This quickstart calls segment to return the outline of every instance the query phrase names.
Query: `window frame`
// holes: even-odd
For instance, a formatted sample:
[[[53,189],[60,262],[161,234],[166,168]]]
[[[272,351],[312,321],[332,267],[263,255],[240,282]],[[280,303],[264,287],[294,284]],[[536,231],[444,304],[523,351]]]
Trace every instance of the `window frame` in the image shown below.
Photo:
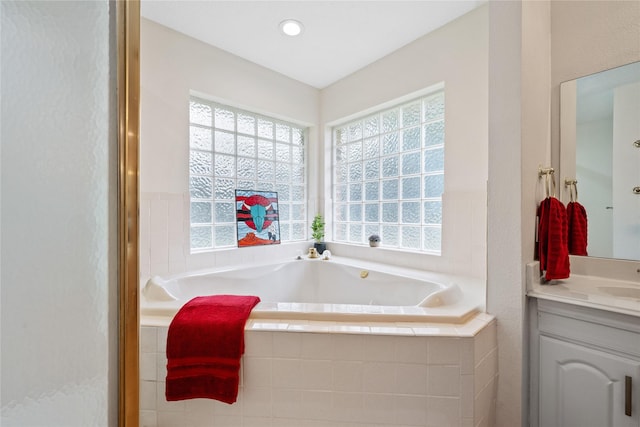
[[[333,218],[332,230],[333,240],[337,243],[351,245],[367,245],[368,236],[373,233],[382,236],[382,246],[402,251],[438,255],[442,254],[442,220],[444,208],[443,197],[445,187],[446,107],[446,97],[444,83],[355,115],[331,125],[332,195],[331,211]],[[417,128],[420,135],[419,148],[409,146],[403,147],[403,132]],[[420,107],[418,123],[403,124],[403,110],[418,103]],[[403,194],[403,180],[411,179],[415,182],[416,177],[420,180],[418,197]],[[415,156],[419,153],[419,173],[415,169],[404,172],[404,156]],[[397,111],[398,128],[385,129],[383,122],[384,115]],[[441,191],[438,195],[425,193],[428,177],[438,177],[440,184],[436,188]],[[398,135],[397,150],[385,150],[384,137],[394,133]],[[440,142],[434,143],[426,135],[427,126],[440,126]],[[379,146],[376,157],[367,156],[368,145],[364,141],[378,138]],[[426,107],[429,101],[439,99],[439,113],[432,116],[426,115]],[[392,166],[397,163],[397,174],[386,175],[383,171],[385,161]],[[385,227],[395,227],[397,241],[389,241]],[[366,124],[377,120],[377,133],[367,132]],[[353,143],[361,152],[360,157],[351,155],[348,146]],[[367,165],[375,165],[377,160],[378,174],[368,175]],[[386,185],[395,194],[395,198],[386,198],[382,188]],[[413,207],[411,220],[402,217],[407,211],[401,207]],[[429,240],[430,246],[425,241],[427,233],[433,233],[434,240]],[[425,163],[429,159],[435,169],[427,170]],[[403,237],[403,229],[407,235],[412,244],[408,245]],[[428,206],[439,206],[439,209],[426,210]],[[350,130],[352,126],[360,127],[359,132]],[[416,203],[419,220],[415,220]],[[371,198],[370,193],[377,194],[378,198]],[[419,237],[416,241],[414,232],[419,232]],[[375,211],[377,204],[377,214],[367,217]],[[356,197],[351,197],[355,190]]]
[[[278,192],[279,204],[281,239],[282,243],[303,241],[307,239],[308,209],[308,168],[307,161],[309,153],[308,139],[309,135],[308,126],[209,99],[192,93],[189,97],[189,132],[188,143],[189,149],[188,174],[189,208],[189,243],[190,253],[198,253],[237,248],[237,228],[235,212],[235,189]],[[227,156],[233,157],[233,172],[225,176],[217,175],[216,155],[223,159]],[[233,113],[233,130],[217,125],[215,115],[216,108]],[[194,197],[193,179],[205,178],[211,182],[209,194],[202,197]],[[210,108],[210,123],[204,123],[194,119],[192,109],[194,102]],[[193,203],[209,203],[209,221],[194,221]],[[194,229],[203,229],[205,234],[209,228],[210,246],[194,246]],[[233,228],[233,240],[220,245],[216,240],[216,227],[226,227],[227,233]],[[260,179],[258,167],[259,162],[273,163],[272,178],[267,180]],[[225,221],[217,221],[216,208],[219,204],[234,204]],[[253,177],[243,177],[238,175],[239,162],[254,163]],[[240,130],[238,124],[239,116],[253,119],[253,133]],[[260,135],[259,127],[260,121],[271,122],[272,137],[268,138]],[[238,142],[240,138],[254,143],[252,155],[240,151]],[[204,144],[196,147],[193,129],[204,129],[209,135],[203,138]],[[217,135],[229,137],[231,142],[226,142],[226,151],[217,149]],[[218,197],[216,184],[224,181],[227,185],[226,197]],[[288,127],[289,137],[288,142],[278,138],[278,131]],[[209,162],[194,162],[193,158],[198,155],[210,157]],[[278,180],[278,172],[284,168],[288,181]],[[266,141],[271,143],[270,156],[263,156],[270,150],[264,151]],[[284,156],[287,150],[289,160],[283,161],[278,159]],[[200,172],[193,172],[196,167],[205,168]],[[250,182],[253,188],[246,188]],[[288,191],[281,191],[286,187]]]

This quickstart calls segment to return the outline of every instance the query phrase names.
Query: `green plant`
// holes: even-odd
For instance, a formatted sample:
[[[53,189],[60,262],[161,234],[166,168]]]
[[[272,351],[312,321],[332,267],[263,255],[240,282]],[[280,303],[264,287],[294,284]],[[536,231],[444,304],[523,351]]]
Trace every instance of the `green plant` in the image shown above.
[[[312,235],[313,239],[317,242],[322,242],[324,238],[325,232],[324,228],[325,224],[322,214],[317,214],[314,218],[312,224],[311,223]]]

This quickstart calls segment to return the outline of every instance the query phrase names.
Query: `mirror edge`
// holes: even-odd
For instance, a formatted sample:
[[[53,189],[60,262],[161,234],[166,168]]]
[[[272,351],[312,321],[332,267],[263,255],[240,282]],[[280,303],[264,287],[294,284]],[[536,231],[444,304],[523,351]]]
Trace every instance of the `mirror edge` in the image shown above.
[[[577,137],[576,132],[572,125],[569,130],[563,123],[576,123],[577,97],[577,81],[583,78],[593,76],[610,71],[640,63],[640,57],[621,64],[613,66],[592,73],[577,76],[572,79],[560,82],[559,111],[560,118],[559,123],[559,167],[560,183],[559,198],[563,203],[567,203],[570,199],[569,188],[564,185],[565,179],[576,179],[576,166],[575,162]],[[631,263],[636,263],[640,260],[620,258],[594,256],[590,255],[586,256],[570,255],[577,260],[585,259],[584,263],[579,262],[581,272],[588,270],[585,266],[587,262],[592,262],[586,260],[591,260],[601,266],[606,264],[611,266],[615,269],[625,268]],[[636,272],[640,274],[640,268],[636,268]],[[569,140],[569,146],[563,142]],[[570,106],[567,105],[567,100],[571,102]],[[610,273],[614,277],[618,276],[614,273]]]
[[[576,131],[575,126],[563,126],[563,124],[570,123],[575,124],[576,116],[576,102],[577,80],[560,83],[560,169],[559,183],[560,188],[559,195],[560,200],[564,203],[568,202],[569,198],[568,188],[564,185],[565,179],[575,179],[576,175],[576,166],[575,162],[576,154]]]

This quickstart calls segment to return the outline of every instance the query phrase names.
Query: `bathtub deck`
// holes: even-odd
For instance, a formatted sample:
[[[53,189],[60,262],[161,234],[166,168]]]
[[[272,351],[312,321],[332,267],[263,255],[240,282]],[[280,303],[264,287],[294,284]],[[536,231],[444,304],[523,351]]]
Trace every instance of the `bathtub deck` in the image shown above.
[[[250,317],[245,327],[245,331],[281,331],[323,333],[358,334],[385,335],[416,336],[467,337],[472,337],[494,320],[494,316],[484,313],[476,313],[464,323],[426,322],[371,322],[327,321],[288,319],[254,319]],[[171,321],[171,317],[163,316],[152,316],[146,315],[141,317],[141,326],[168,327]]]

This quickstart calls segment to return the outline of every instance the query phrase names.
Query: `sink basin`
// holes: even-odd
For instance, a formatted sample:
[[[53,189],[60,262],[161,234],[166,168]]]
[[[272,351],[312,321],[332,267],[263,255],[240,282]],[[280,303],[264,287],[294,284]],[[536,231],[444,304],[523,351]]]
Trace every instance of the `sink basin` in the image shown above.
[[[622,287],[606,286],[608,287],[598,287],[598,290],[609,295],[617,297],[637,299],[640,300],[640,288]]]

